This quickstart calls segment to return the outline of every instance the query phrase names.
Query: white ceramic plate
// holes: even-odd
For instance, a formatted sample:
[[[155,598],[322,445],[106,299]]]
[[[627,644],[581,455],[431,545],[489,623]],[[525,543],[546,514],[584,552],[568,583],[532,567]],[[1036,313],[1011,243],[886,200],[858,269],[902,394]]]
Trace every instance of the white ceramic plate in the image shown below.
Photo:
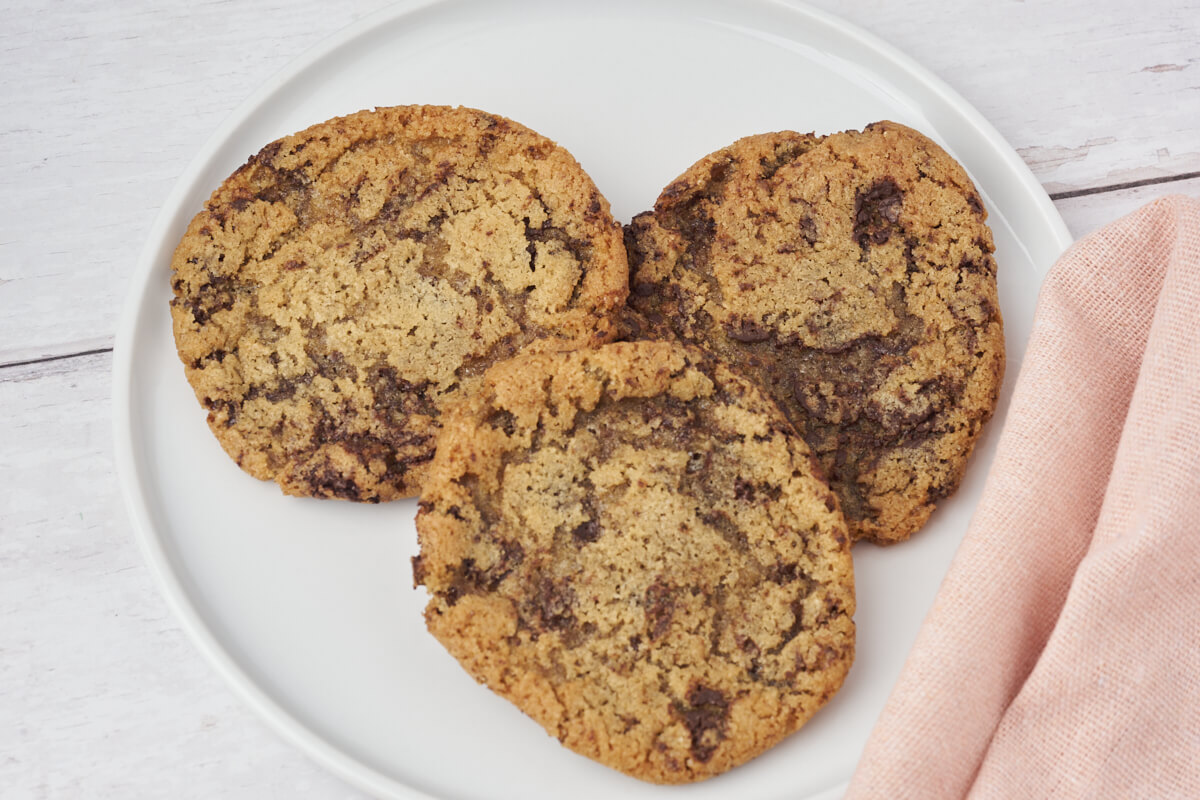
[[[913,541],[893,548],[857,547],[859,657],[842,691],[806,728],[760,759],[706,783],[675,790],[640,783],[564,750],[515,708],[474,683],[422,628],[424,593],[413,590],[408,557],[415,554],[414,501],[374,506],[292,499],[240,472],[212,438],[174,352],[168,312],[170,256],[188,221],[219,182],[268,141],[327,118],[371,106],[416,103],[465,104],[509,116],[562,143],[589,171],[622,221],[651,206],[660,189],[699,157],[747,134],[783,129],[832,133],[886,117],[915,127],[939,141],[968,168],[982,192],[996,238],[1011,383],[1020,363],[1041,276],[1071,240],[1055,208],[1016,154],[977,112],[932,75],[879,40],[822,13],[792,2],[622,1],[601,4],[519,0],[407,2],[355,25],[304,56],[249,99],[215,134],[174,188],[142,255],[116,348],[114,384],[116,453],[133,525],[152,570],[187,631],[232,687],[281,734],[347,780],[382,797],[509,798],[789,798],[833,796],[848,778],[961,537],[978,497],[1007,404],[1007,392],[960,489]]]

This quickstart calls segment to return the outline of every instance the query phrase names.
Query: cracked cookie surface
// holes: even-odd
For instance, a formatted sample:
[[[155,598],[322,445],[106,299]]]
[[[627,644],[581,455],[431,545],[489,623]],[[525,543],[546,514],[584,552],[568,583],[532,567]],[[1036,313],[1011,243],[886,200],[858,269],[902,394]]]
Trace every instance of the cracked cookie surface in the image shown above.
[[[213,432],[234,461],[257,478],[276,480],[287,494],[373,501],[416,495],[428,469],[442,408],[473,388],[485,368],[523,349],[595,346],[613,338],[612,314],[625,302],[628,269],[619,227],[592,181],[565,150],[527,128],[498,116],[466,108],[411,106],[366,111],[331,120],[269,144],[226,180],[192,221],[172,260],[172,319],[179,355]]]
[[[674,784],[711,777],[753,758],[805,723],[839,688],[854,656],[854,597],[848,534],[834,497],[813,472],[812,456],[779,411],[759,389],[701,351],[672,342],[621,342],[590,351],[522,356],[491,369],[477,394],[447,414],[416,522],[421,551],[413,563],[414,579],[431,593],[425,614],[428,628],[476,679],[510,700],[569,748],[643,780]]]
[[[905,126],[884,122],[826,137],[785,132],[748,137],[699,161],[662,192],[653,211],[636,216],[625,232],[631,265],[630,305],[645,316],[656,335],[673,335],[707,349],[768,390],[811,447],[837,495],[853,536],[885,543],[905,539],[925,523],[937,502],[957,489],[968,457],[996,402],[1004,366],[1003,333],[995,280],[994,246],[983,205],[965,171],[936,144]]]

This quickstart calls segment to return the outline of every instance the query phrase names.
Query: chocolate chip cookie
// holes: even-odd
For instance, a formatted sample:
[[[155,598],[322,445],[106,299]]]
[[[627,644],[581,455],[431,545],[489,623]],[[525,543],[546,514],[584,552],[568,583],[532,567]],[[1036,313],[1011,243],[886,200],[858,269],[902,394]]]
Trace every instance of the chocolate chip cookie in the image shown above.
[[[643,780],[673,784],[707,778],[753,758],[801,726],[839,688],[854,656],[854,598],[848,534],[832,493],[816,476],[808,448],[761,390],[699,350],[671,342],[619,342],[595,350],[525,356],[496,366],[486,375],[478,393],[447,414],[416,521],[421,550],[413,565],[415,581],[431,593],[425,616],[430,630],[476,679],[510,700],[571,749]]]
[[[446,405],[471,391],[487,367],[522,350],[597,345],[613,338],[612,314],[625,302],[628,272],[621,234],[607,203],[575,160],[557,144],[508,119],[466,108],[414,106],[377,109],[327,121],[267,145],[221,185],[189,226],[173,257],[171,313],[179,355],[213,432],[234,461],[255,477],[276,480],[287,494],[377,502],[417,494],[433,455],[440,414]]]
[[[1004,366],[1002,322],[997,297],[993,240],[979,196],[962,167],[931,140],[904,126],[884,121],[858,131],[821,136],[784,132],[748,137],[699,161],[662,192],[653,210],[635,217],[626,233],[632,271],[630,303],[659,330],[706,348],[769,391],[814,451],[841,504],[853,536],[883,543],[906,539],[926,521],[938,501],[955,491],[974,443],[995,406]]]

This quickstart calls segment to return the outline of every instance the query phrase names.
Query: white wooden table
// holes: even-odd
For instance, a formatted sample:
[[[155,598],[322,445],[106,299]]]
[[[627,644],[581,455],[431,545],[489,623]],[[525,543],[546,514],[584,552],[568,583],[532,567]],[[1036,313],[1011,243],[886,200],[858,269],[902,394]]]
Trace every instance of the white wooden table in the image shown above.
[[[307,47],[387,3],[383,0],[150,3],[143,0],[106,4],[7,0],[0,25],[0,795],[6,798],[159,797],[356,797],[360,795],[278,739],[221,684],[170,617],[132,542],[112,467],[110,376],[113,335],[137,254],[172,183],[219,122],[255,88]],[[920,0],[909,2],[816,0],[815,5],[838,14],[886,39],[946,80],[982,112],[1025,158],[1078,237],[1166,192],[1200,195],[1200,0],[1063,0],[1059,2]]]

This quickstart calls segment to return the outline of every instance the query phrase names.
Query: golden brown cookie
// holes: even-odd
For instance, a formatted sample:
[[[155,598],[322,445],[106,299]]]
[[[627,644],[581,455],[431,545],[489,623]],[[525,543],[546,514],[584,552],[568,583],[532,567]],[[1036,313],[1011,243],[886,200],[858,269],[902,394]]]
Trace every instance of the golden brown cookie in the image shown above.
[[[853,536],[885,543],[906,539],[926,521],[938,500],[955,491],[976,439],[995,406],[1004,366],[1003,330],[997,297],[993,240],[981,200],[964,170],[938,146],[912,129],[882,121],[864,129],[824,137],[785,132],[748,137],[699,161],[662,192],[653,211],[635,217],[626,233],[632,271],[630,303],[658,330],[704,347],[767,389],[809,443],[839,498]]]
[[[472,109],[412,106],[378,109],[331,120],[269,144],[222,184],[190,225],[173,258],[171,310],[179,356],[216,437],[242,468],[256,477],[275,480],[289,494],[376,501],[416,495],[429,466],[441,409],[473,388],[486,367],[521,350],[596,345],[614,338],[612,318],[627,293],[627,265],[619,227],[590,178],[563,148],[513,121]]]
[[[489,370],[478,393],[447,414],[416,522],[421,549],[413,564],[415,580],[431,593],[425,617],[430,630],[476,679],[513,702],[571,749],[648,782],[679,783],[711,777],[755,757],[801,726],[840,686],[854,656],[853,579],[847,532],[833,495],[814,475],[811,455],[772,402],[750,383],[699,351],[673,342],[628,342],[586,351],[520,357]]]

